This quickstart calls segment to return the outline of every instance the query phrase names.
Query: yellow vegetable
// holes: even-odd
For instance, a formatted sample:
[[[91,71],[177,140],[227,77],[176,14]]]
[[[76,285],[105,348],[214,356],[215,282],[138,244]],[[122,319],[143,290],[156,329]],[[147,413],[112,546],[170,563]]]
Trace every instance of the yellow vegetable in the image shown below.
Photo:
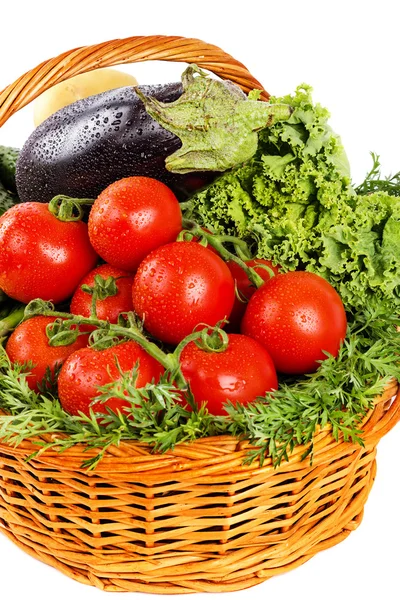
[[[95,95],[108,90],[131,85],[137,85],[137,80],[131,75],[114,69],[104,68],[78,75],[56,85],[46,91],[37,98],[34,103],[34,124],[37,126],[54,113],[60,109],[80,99]]]

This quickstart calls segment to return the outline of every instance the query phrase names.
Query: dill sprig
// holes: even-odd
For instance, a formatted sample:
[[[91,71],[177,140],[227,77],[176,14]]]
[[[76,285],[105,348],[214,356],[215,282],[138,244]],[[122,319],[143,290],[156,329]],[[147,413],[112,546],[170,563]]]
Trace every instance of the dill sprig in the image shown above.
[[[394,196],[400,196],[400,171],[393,175],[383,177],[381,173],[381,165],[379,156],[371,151],[371,156],[373,161],[373,165],[371,169],[365,177],[364,181],[354,189],[357,194],[364,195],[376,192],[385,192]]]

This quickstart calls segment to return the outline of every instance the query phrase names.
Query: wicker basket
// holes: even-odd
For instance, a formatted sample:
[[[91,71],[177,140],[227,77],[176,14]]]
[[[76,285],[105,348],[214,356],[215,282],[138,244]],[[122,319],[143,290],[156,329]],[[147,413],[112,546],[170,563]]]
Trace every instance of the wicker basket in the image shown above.
[[[359,526],[376,471],[376,443],[400,420],[400,391],[394,382],[377,401],[363,424],[365,447],[334,440],[328,428],[315,436],[313,465],[301,460],[303,449],[298,447],[288,461],[275,470],[268,460],[263,464],[242,465],[249,445],[228,436],[202,439],[194,443],[180,445],[163,455],[155,455],[144,443],[128,442],[111,449],[93,472],[80,469],[82,461],[97,453],[79,445],[60,454],[53,449],[26,463],[26,458],[38,448],[29,441],[14,448],[0,442],[0,527],[5,534],[25,551],[74,579],[107,591],[139,591],[157,593],[220,592],[247,588],[302,564],[318,552],[338,543]],[[51,86],[74,75],[96,68],[128,62],[159,60],[194,62],[222,77],[231,79],[247,91],[262,87],[241,64],[218,48],[197,40],[178,37],[151,36],[117,40],[71,51],[42,64],[20,78],[0,94],[0,126],[14,113]]]

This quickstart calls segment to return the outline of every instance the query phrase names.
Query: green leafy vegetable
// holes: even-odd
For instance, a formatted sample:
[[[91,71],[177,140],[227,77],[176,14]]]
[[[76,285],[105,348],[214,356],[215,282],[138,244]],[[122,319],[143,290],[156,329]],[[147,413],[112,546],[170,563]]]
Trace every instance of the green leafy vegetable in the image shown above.
[[[8,191],[16,193],[16,184],[15,180],[16,164],[19,154],[19,149],[0,145],[0,181]]]
[[[0,181],[0,216],[10,208],[19,202],[18,197],[13,193],[6,189]]]
[[[294,107],[294,112],[286,122],[279,122],[260,132],[257,154],[244,165],[224,174],[204,190],[195,194],[185,215],[218,232],[241,236],[251,242],[257,256],[268,259],[288,270],[307,269],[324,277],[338,290],[347,308],[362,307],[374,294],[399,306],[400,273],[400,199],[383,191],[360,195],[352,188],[348,161],[339,137],[332,131],[328,123],[329,114],[327,110],[312,102],[310,86],[301,85],[293,96],[271,99],[272,103],[287,103]]]

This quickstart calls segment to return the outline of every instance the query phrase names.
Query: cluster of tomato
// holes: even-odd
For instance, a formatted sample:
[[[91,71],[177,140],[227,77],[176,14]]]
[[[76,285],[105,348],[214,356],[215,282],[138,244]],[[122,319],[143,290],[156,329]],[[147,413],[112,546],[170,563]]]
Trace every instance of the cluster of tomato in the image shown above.
[[[180,367],[198,405],[206,402],[211,414],[226,414],[222,405],[228,400],[245,404],[278,387],[277,373],[307,373],[315,370],[328,353],[335,356],[346,333],[346,315],[340,298],[332,286],[319,276],[306,272],[281,273],[270,262],[257,259],[245,262],[256,270],[265,282],[256,290],[245,271],[234,260],[225,261],[214,248],[198,243],[199,239],[175,241],[182,230],[182,216],[179,203],[170,189],[156,180],[144,177],[131,177],[117,181],[102,192],[91,207],[88,222],[64,222],[51,213],[47,204],[25,202],[10,209],[0,218],[0,288],[11,297],[24,303],[39,298],[57,303],[68,302],[70,313],[87,317],[93,314],[92,296],[87,290],[99,274],[105,281],[111,276],[116,285],[115,293],[96,302],[97,318],[116,324],[119,314],[134,311],[143,322],[147,334],[169,347],[176,347],[201,324],[213,327],[223,322],[228,333],[228,345],[220,353],[203,348],[193,341],[184,346],[180,356]],[[40,316],[28,319],[18,326],[7,341],[6,350],[12,362],[31,362],[33,366],[28,381],[33,390],[37,388],[47,369],[62,364],[58,378],[58,393],[62,406],[72,414],[87,413],[99,387],[122,376],[120,371],[129,371],[138,363],[137,387],[159,379],[165,368],[140,345],[133,341],[126,341],[104,350],[95,350],[88,345],[90,327],[81,327],[78,339],[68,346],[50,346],[45,327],[55,318]],[[111,399],[105,404],[96,405],[97,411],[122,408],[125,401]]]

